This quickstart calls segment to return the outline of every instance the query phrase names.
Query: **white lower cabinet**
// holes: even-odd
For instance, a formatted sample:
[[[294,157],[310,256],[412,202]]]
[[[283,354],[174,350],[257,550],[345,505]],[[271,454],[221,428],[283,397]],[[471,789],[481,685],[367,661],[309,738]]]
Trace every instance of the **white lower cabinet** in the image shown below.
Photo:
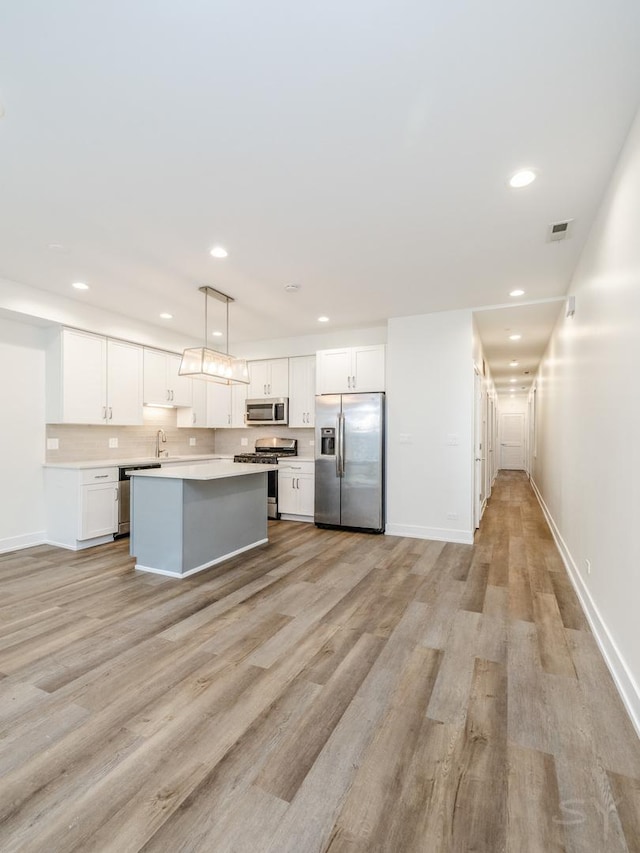
[[[47,541],[55,545],[73,550],[78,550],[111,541],[118,526],[118,468],[100,468],[86,469],[45,467],[45,486],[47,521]]]
[[[314,492],[315,464],[314,460],[296,460],[291,462],[279,462],[278,469],[278,508],[282,518],[292,520],[314,522]]]

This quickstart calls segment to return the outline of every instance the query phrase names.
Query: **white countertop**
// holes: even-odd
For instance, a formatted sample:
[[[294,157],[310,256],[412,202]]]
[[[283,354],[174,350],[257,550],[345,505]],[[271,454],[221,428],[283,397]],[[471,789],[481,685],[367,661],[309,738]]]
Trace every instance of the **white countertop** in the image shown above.
[[[165,469],[151,469],[131,472],[131,477],[142,477],[158,479],[196,480],[203,481],[228,478],[246,475],[264,473],[277,469],[277,465],[246,463],[235,463],[227,459],[219,459],[208,464],[204,463],[189,465],[184,465],[174,468],[170,467]]]
[[[114,468],[154,463],[165,464],[169,463],[190,461],[197,462],[217,460],[233,460],[233,455],[209,454],[201,455],[179,455],[159,458],[153,457],[123,458],[115,458],[99,460],[89,460],[65,462],[45,462],[43,467],[81,469],[116,467]]]

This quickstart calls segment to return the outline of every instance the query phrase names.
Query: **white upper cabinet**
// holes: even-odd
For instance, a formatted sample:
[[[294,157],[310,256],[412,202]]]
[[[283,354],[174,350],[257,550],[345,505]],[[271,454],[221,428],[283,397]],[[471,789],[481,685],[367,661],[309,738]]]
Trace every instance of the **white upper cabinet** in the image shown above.
[[[231,417],[231,426],[235,428],[246,428],[245,417],[246,405],[246,401],[248,394],[248,386],[245,384],[238,384],[231,387],[231,402],[232,406]]]
[[[249,361],[249,368],[250,382],[247,395],[249,399],[256,399],[268,397],[289,397],[289,358],[282,358],[269,360]]]
[[[324,350],[316,352],[316,394],[360,392],[376,392],[385,390],[385,345],[380,345]]]
[[[120,425],[139,425],[143,423],[142,397],[142,367],[143,347],[72,329],[62,329],[49,346],[47,354],[47,421],[51,423],[103,424]]]
[[[216,428],[227,427],[231,427],[231,386],[210,382],[207,389],[207,426]]]
[[[289,358],[289,427],[309,427],[314,425],[316,375],[316,360],[315,355]]]
[[[107,394],[108,414],[107,423],[122,425],[139,425],[143,423],[143,348],[134,344],[108,339],[107,344]]]
[[[180,376],[178,372],[181,361],[181,356],[156,350],[144,348],[144,404],[149,405],[170,405],[178,407],[192,407],[192,381],[190,377]]]
[[[192,402],[191,407],[182,407],[177,409],[177,427],[202,428],[208,427],[207,419],[208,415],[207,404],[207,390],[209,382],[205,380],[192,380]]]

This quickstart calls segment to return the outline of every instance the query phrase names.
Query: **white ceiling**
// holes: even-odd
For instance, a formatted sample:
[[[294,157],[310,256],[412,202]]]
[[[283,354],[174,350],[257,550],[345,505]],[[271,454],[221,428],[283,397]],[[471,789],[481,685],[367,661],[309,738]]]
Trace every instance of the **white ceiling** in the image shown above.
[[[0,29],[0,98],[6,114],[0,121],[0,276],[161,324],[160,311],[172,312],[174,329],[193,336],[202,333],[201,283],[215,286],[237,298],[231,310],[231,343],[319,332],[318,315],[328,314],[333,329],[380,324],[392,316],[504,303],[516,285],[533,301],[563,295],[640,98],[640,4],[635,0],[578,0],[481,3],[367,0],[310,2],[118,0],[98,4],[74,0],[5,2]],[[544,240],[549,222],[574,217],[572,239],[551,245]],[[516,169],[527,166],[538,170],[538,180],[528,189],[511,190],[505,182]],[[227,260],[213,260],[207,251],[218,242],[230,250]],[[83,295],[69,289],[73,280],[85,280],[92,288]],[[290,281],[301,284],[295,295],[283,291]]]

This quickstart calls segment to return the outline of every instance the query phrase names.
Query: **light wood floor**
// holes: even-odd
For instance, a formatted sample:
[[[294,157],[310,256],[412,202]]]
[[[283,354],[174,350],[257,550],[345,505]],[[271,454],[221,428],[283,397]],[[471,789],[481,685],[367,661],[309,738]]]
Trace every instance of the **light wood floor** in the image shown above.
[[[640,746],[588,628],[527,480],[521,473],[501,473],[474,546],[319,530],[308,524],[272,523],[269,544],[183,582],[134,573],[126,541],[76,554],[42,546],[0,557],[0,851],[197,851],[253,853],[486,851],[606,853],[640,850]]]

